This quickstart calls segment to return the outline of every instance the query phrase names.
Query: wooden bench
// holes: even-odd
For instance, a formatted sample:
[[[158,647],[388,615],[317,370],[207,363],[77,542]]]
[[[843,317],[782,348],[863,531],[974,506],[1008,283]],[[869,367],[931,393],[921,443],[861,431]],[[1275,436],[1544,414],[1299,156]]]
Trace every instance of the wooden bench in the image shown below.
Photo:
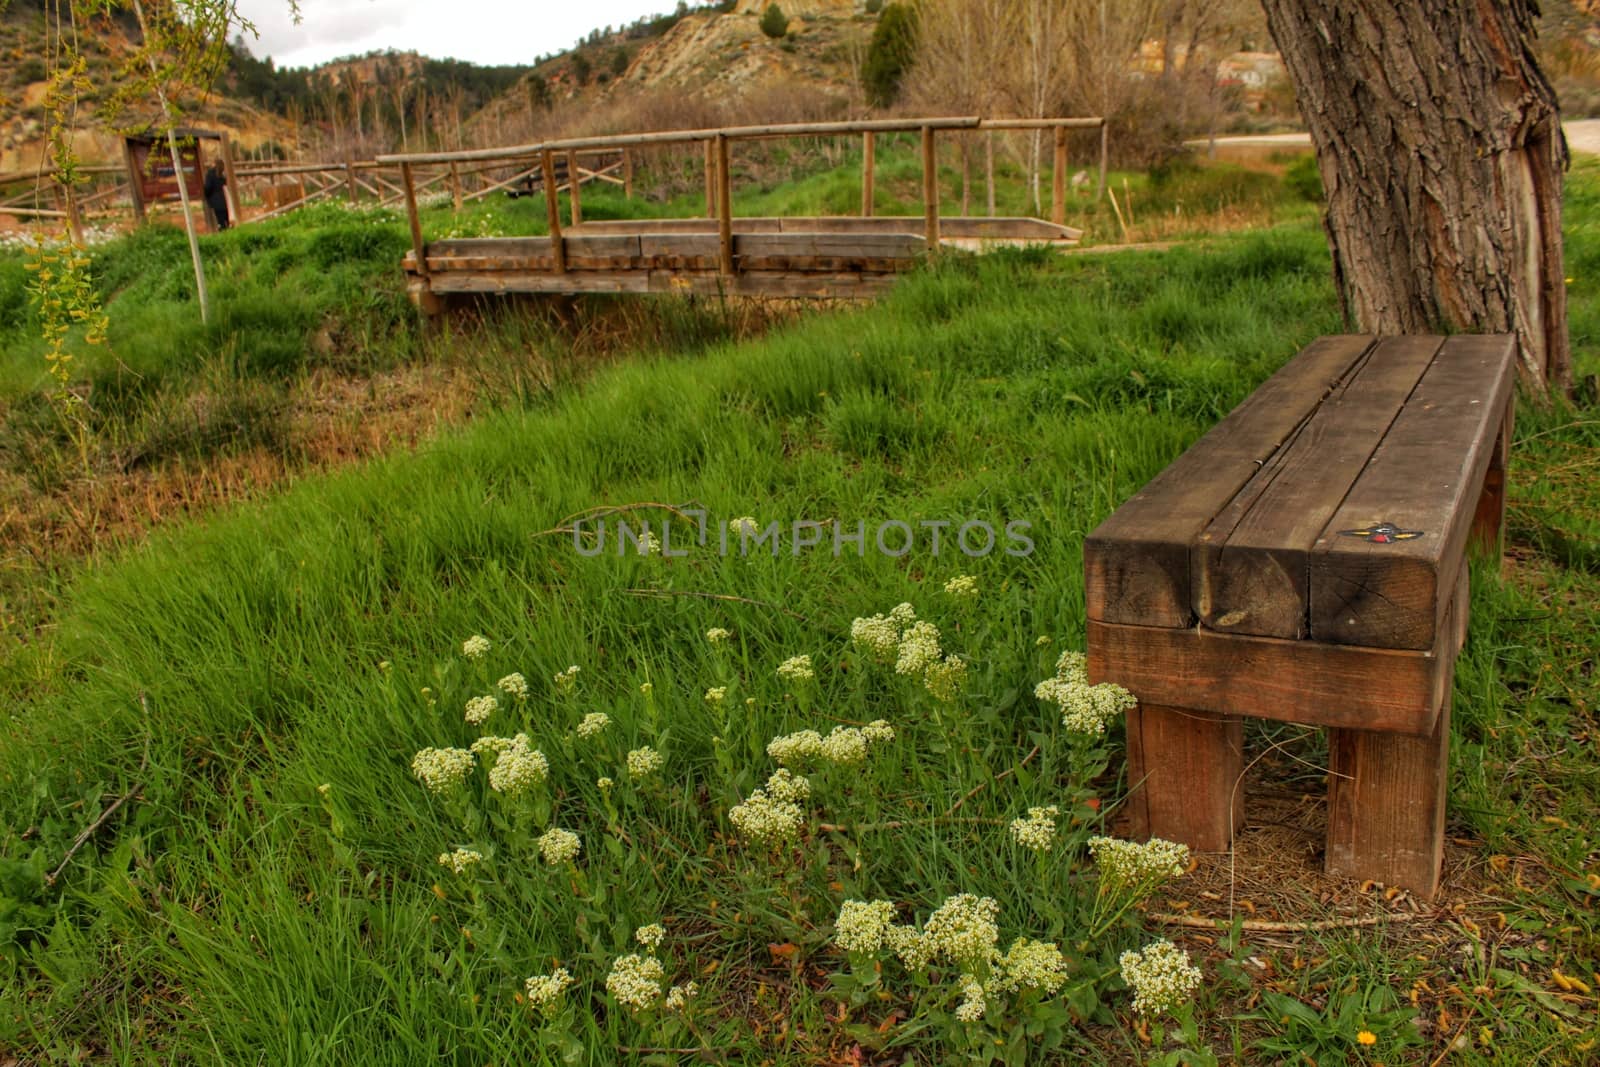
[[[1468,541],[1498,553],[1514,392],[1515,343],[1511,336],[1401,337],[1334,336],[1311,344],[1093,532],[1085,543],[1089,678],[1125,685],[1141,702],[1127,721],[1133,832],[1169,838],[1203,851],[1226,851],[1242,821],[1242,715],[1329,728],[1327,871],[1431,894],[1437,889],[1442,853],[1453,664],[1468,627]]]

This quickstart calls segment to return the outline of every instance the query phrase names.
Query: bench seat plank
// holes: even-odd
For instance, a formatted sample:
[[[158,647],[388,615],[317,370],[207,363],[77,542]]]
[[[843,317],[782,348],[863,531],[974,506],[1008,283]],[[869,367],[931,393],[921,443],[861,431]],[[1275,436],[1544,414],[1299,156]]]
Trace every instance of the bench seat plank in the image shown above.
[[[1324,399],[1312,416],[1262,467],[1197,538],[1190,568],[1196,616],[1202,624],[1217,631],[1296,639],[1309,634],[1307,574],[1311,552],[1332,515],[1375,451],[1442,346],[1440,337],[1395,337],[1379,340],[1368,353],[1362,366]]]
[[[1127,500],[1085,540],[1086,612],[1091,620],[1155,627],[1187,627],[1193,619],[1190,573],[1190,551],[1197,536],[1360,361],[1372,343],[1371,337],[1348,335],[1321,338],[1305,348],[1153,480]]]
[[[1480,491],[1508,417],[1515,381],[1515,344],[1511,336],[1459,336],[1450,338],[1400,416],[1317,540],[1309,562],[1309,632],[1316,641],[1405,649],[1431,648],[1442,622],[1447,596],[1462,562]],[[1347,531],[1370,530],[1386,522],[1416,536],[1377,542]]]

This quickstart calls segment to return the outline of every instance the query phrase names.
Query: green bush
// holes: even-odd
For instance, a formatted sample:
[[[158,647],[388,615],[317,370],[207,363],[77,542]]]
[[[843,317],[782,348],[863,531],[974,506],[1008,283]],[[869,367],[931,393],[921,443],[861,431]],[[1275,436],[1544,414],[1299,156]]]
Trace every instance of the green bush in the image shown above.
[[[759,26],[763,34],[770,38],[779,39],[786,37],[789,21],[777,4],[769,4],[761,17]]]
[[[876,106],[885,107],[893,103],[899,94],[903,78],[914,62],[916,50],[917,20],[915,10],[906,3],[890,3],[883,7],[874,30],[862,70],[862,81],[870,102]]]
[[[1319,203],[1324,199],[1324,192],[1315,155],[1307,155],[1299,158],[1284,174],[1284,182],[1290,191],[1304,200]]]

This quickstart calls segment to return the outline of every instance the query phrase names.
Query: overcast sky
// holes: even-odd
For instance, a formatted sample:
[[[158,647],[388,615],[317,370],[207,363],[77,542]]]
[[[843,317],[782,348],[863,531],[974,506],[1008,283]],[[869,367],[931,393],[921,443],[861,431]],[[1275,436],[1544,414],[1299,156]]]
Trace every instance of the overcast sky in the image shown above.
[[[255,24],[260,38],[246,42],[257,57],[271,56],[279,67],[309,66],[326,60],[378,50],[415,51],[436,58],[455,58],[485,64],[531,63],[536,56],[568,48],[594,28],[625,25],[640,17],[674,10],[677,0],[301,0],[301,25],[293,25],[287,0],[239,0],[240,11]]]

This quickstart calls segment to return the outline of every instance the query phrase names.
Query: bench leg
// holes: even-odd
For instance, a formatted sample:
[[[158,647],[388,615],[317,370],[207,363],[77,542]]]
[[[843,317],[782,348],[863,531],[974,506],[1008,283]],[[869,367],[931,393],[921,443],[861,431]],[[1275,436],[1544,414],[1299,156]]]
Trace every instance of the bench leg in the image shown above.
[[[1185,844],[1195,851],[1216,852],[1229,850],[1242,820],[1241,778],[1243,770],[1242,720],[1186,709],[1142,705],[1127,713],[1130,807],[1133,837],[1144,839],[1153,836]]]
[[[1446,696],[1432,736],[1423,738],[1390,733],[1329,729],[1330,776],[1326,870],[1330,875],[1371,880],[1408,889],[1422,898],[1431,900],[1439,886],[1445,824],[1450,702]]]
[[[1502,534],[1505,511],[1505,493],[1506,463],[1512,437],[1515,402],[1514,397],[1505,415],[1491,453],[1483,488],[1477,504],[1469,538],[1471,549],[1498,561],[1503,553],[1503,539]]]

